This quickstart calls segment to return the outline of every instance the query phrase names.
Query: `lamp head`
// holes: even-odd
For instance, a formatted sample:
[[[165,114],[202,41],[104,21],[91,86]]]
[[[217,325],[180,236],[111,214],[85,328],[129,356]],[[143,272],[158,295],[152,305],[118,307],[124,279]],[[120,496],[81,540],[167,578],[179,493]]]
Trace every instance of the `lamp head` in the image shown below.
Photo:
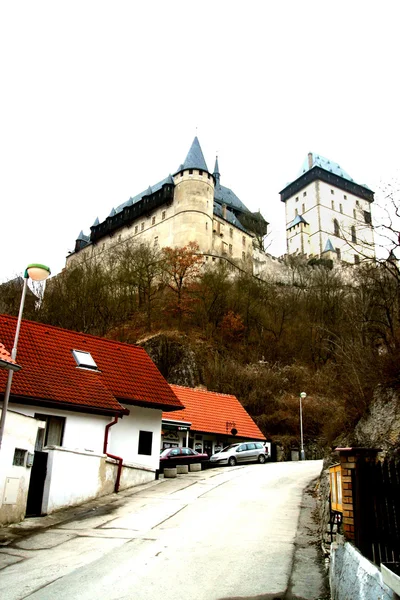
[[[300,398],[304,399],[305,397],[306,399],[307,394],[305,392],[301,392],[300,394]]]
[[[51,273],[50,268],[42,264],[29,264],[25,271],[24,278],[30,278],[34,281],[43,281],[48,278]]]

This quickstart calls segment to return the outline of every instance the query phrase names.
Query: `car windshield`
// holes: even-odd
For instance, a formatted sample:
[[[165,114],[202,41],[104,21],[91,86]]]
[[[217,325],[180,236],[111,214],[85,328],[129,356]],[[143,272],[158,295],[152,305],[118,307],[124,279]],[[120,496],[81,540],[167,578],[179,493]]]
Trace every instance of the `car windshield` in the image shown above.
[[[238,446],[238,444],[232,444],[222,449],[221,452],[226,452]]]
[[[171,450],[171,448],[166,448],[168,449],[163,450],[160,455],[162,457],[164,457],[168,455],[168,454]]]

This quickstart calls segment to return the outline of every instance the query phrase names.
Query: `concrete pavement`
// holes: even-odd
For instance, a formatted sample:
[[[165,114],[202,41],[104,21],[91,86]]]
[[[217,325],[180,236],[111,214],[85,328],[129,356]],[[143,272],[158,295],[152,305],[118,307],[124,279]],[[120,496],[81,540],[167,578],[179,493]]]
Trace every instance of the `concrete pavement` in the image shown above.
[[[39,519],[27,519],[19,525],[0,531],[4,546],[0,548],[0,595],[3,600],[37,599],[78,600],[108,599],[162,600],[212,600],[232,598],[301,598],[308,600],[326,597],[324,574],[317,544],[316,529],[311,514],[315,499],[303,491],[319,473],[323,464],[319,461],[307,461],[303,463],[277,463],[221,468],[186,475],[174,480],[161,480]]]

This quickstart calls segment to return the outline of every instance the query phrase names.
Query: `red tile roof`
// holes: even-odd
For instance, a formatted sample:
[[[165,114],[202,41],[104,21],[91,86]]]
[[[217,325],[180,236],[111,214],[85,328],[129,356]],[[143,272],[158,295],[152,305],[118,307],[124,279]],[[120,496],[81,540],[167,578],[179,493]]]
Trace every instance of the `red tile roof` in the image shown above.
[[[144,349],[136,346],[29,321],[23,320],[18,345],[18,363],[24,368],[14,376],[11,392],[11,398],[19,397],[59,403],[67,407],[80,407],[107,413],[121,413],[125,410],[121,403],[141,405],[161,409],[168,412],[181,408],[182,405]],[[0,337],[9,347],[13,342],[17,319],[7,315],[0,315]],[[72,350],[80,350],[91,354],[100,371],[79,368],[72,354]],[[0,369],[0,394],[5,391],[7,372]]]
[[[4,369],[16,371],[20,369],[21,368],[11,357],[10,353],[5,349],[4,345],[0,343],[0,368],[6,368]]]
[[[174,385],[170,385],[173,391],[185,407],[184,410],[179,410],[170,415],[163,413],[163,419],[169,419],[187,421],[192,423],[191,430],[210,433],[229,435],[232,428],[236,428],[238,437],[265,441],[265,437],[253,420],[235,396]]]

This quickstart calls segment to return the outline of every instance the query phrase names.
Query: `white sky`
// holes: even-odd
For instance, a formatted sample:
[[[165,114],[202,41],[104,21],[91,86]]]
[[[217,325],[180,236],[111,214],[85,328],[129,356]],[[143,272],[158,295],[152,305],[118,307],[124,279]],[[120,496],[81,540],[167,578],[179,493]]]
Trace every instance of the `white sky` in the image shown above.
[[[0,237],[1,241],[0,282],[22,273],[29,262],[43,262],[59,273],[81,229],[87,234],[96,217],[104,220],[110,210],[176,170],[185,157],[197,132],[210,171],[218,151],[222,184],[232,189],[251,211],[259,209],[271,224],[273,243],[269,252],[279,255],[285,251],[284,210],[278,192],[296,176],[308,151],[314,151],[337,162],[357,181],[377,190],[381,183],[392,180],[400,166],[399,40],[400,6],[399,2],[266,0],[160,1],[26,1],[0,3]]]

